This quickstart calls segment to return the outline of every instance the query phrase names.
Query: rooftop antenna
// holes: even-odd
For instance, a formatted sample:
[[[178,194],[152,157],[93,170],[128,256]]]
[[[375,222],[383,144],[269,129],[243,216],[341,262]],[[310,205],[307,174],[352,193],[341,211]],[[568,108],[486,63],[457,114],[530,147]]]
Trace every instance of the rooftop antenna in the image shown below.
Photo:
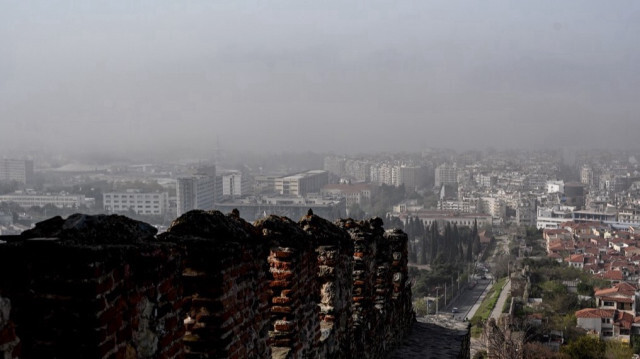
[[[217,135],[216,138],[216,147],[214,157],[214,164],[217,168],[220,160],[220,152],[221,154],[220,148],[219,135]]]

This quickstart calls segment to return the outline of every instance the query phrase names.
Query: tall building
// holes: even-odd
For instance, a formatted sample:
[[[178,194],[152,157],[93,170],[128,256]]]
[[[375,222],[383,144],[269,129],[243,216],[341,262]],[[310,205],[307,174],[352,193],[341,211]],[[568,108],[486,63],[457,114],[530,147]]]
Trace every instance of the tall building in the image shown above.
[[[0,162],[0,182],[12,182],[14,181],[23,184],[28,184],[32,183],[32,179],[34,171],[33,161],[29,160],[6,159],[2,159]]]
[[[216,182],[215,168],[213,167],[193,176],[178,178],[176,183],[177,215],[179,216],[193,209],[214,210]]]
[[[585,185],[589,186],[593,185],[594,181],[594,176],[593,171],[590,166],[585,165],[581,168],[580,175],[580,182]]]
[[[370,166],[370,178],[371,182],[376,183],[381,185],[383,184],[393,186],[400,186],[400,168],[399,166],[387,163],[380,163],[375,165]]]
[[[304,196],[309,193],[320,193],[321,188],[328,183],[328,172],[323,170],[314,170],[290,176],[288,176],[276,179],[275,184],[275,188],[276,192],[282,195],[299,196]]]
[[[248,175],[244,175],[239,172],[233,172],[222,175],[222,197],[228,197],[235,198],[245,196],[251,194],[251,189],[249,181]]]
[[[426,173],[423,167],[413,166],[399,166],[399,176],[398,180],[399,184],[404,184],[405,188],[409,188],[416,189],[422,187],[426,180]]]
[[[450,165],[445,163],[435,168],[435,187],[441,187],[442,185],[453,184],[458,184],[458,173],[456,165]]]

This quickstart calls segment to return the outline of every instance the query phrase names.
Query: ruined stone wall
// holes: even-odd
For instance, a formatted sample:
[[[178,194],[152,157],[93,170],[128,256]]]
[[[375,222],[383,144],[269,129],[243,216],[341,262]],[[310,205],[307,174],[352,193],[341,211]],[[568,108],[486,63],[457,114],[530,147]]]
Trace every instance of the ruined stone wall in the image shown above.
[[[269,216],[252,225],[242,220],[237,212],[227,216],[215,211],[192,211],[177,219],[166,233],[156,237],[154,227],[120,216],[72,216],[65,220],[58,217],[42,222],[19,237],[0,237],[0,355],[6,358],[73,357],[110,358],[349,358],[353,357],[384,358],[406,335],[414,320],[410,301],[411,293],[407,278],[407,237],[400,231],[390,230],[385,232],[379,219],[358,222],[347,219],[334,224],[310,213],[297,223],[285,217]]]
[[[158,238],[162,241],[176,244],[183,254],[181,284],[183,288],[185,316],[184,354],[186,358],[243,358],[268,357],[271,351],[268,345],[266,333],[269,320],[268,283],[265,259],[269,250],[260,239],[255,229],[235,215],[225,216],[218,212],[191,211],[185,214],[175,221],[170,229]]]
[[[30,238],[3,244],[0,250],[0,295],[11,302],[10,321],[20,345],[14,349],[15,357],[35,358],[54,357],[87,357],[98,358],[131,356],[140,358],[157,357],[174,357],[181,352],[182,325],[180,309],[179,270],[180,254],[170,246],[141,241],[141,237],[131,238],[121,237],[111,242],[109,236],[92,238],[85,244],[70,236],[55,232],[62,237]],[[144,228],[140,235],[153,236],[152,228]]]
[[[351,310],[353,283],[352,279],[353,263],[353,243],[348,233],[331,223],[317,216],[304,216],[300,222],[302,229],[310,235],[316,247],[315,252],[317,256],[317,274],[316,279],[318,283],[319,293],[318,303],[321,334],[317,353],[317,357],[336,358],[349,358],[351,353],[350,331],[352,327]]]
[[[269,334],[270,343],[277,357],[288,358],[308,358],[317,357],[317,344],[320,338],[320,324],[318,310],[318,301],[319,291],[317,280],[317,258],[315,254],[315,244],[310,236],[305,232],[294,222],[287,218],[272,215],[256,222],[256,228],[260,230],[270,249],[268,258],[269,268],[270,306],[271,318]]]

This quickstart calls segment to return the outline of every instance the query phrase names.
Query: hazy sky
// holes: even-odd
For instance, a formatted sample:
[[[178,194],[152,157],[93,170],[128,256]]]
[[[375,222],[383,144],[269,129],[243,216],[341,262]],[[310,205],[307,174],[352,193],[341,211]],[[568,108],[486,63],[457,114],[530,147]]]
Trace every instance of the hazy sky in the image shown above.
[[[426,147],[521,147],[552,146],[637,147],[640,142],[640,2],[636,0],[462,1],[237,1],[0,1],[0,151],[11,146],[52,150],[132,152],[155,149],[192,149],[205,152],[219,144],[227,150],[360,152],[367,151],[417,151]]]

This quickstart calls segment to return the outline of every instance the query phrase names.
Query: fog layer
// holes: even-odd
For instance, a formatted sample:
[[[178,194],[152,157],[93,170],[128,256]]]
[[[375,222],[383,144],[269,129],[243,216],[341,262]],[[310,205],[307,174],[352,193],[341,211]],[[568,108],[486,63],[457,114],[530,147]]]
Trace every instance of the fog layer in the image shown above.
[[[428,147],[537,147],[566,145],[577,147],[636,147],[640,136],[640,3],[636,1],[462,1],[271,1],[265,2],[205,1],[179,2],[157,1],[44,1],[38,2],[0,1],[0,150],[15,148],[126,153],[140,151],[212,151],[217,145],[230,150],[269,151],[413,151]]]

